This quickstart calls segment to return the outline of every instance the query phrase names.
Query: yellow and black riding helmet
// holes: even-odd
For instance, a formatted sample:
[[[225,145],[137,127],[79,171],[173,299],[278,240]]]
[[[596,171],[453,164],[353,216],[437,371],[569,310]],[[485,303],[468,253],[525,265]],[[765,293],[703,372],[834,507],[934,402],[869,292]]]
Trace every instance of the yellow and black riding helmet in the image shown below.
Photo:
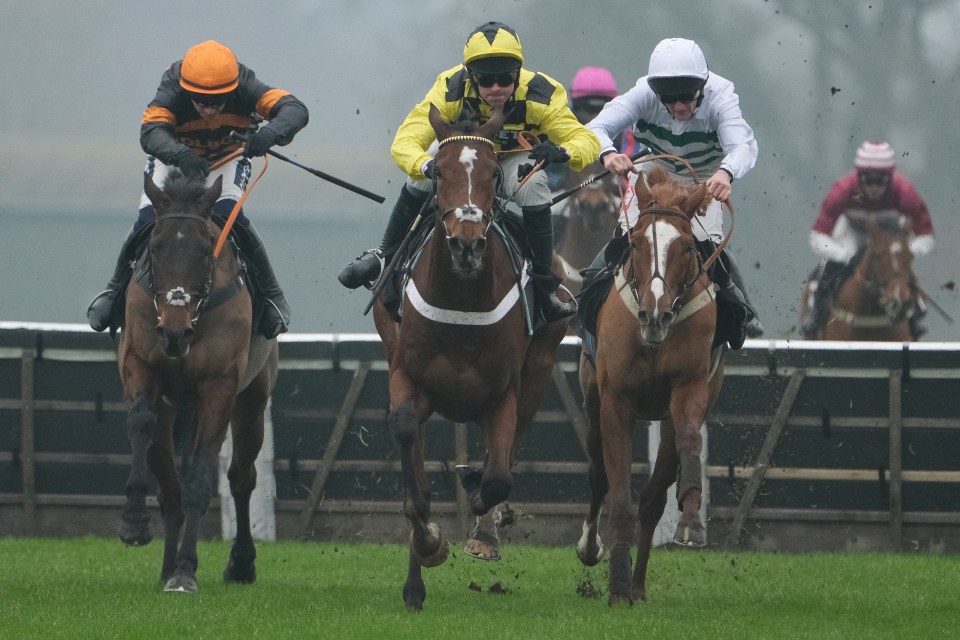
[[[464,48],[464,64],[473,76],[496,74],[516,73],[524,61],[521,42],[516,32],[510,27],[502,23],[491,21],[478,26],[468,37]]]
[[[226,94],[236,89],[239,83],[239,66],[235,55],[230,48],[216,41],[210,40],[194,46],[187,51],[181,66],[179,82],[182,88],[191,94],[214,96]]]

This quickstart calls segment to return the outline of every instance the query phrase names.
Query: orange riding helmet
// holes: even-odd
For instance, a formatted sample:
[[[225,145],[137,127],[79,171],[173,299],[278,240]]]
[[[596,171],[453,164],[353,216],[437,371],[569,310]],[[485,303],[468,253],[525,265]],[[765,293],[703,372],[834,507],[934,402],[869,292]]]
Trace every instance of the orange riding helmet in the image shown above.
[[[179,82],[182,88],[192,93],[207,94],[223,94],[234,90],[239,85],[239,66],[235,55],[230,48],[216,41],[210,40],[194,46],[188,50],[182,62]]]

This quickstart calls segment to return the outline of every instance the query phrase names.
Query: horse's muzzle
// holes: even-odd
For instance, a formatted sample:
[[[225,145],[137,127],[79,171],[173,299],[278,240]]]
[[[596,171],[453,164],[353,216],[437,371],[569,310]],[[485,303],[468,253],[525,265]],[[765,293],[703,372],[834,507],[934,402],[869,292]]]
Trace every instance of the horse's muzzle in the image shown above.
[[[478,270],[481,266],[486,247],[486,238],[482,236],[471,241],[456,237],[449,237],[447,240],[454,268],[458,271],[468,273]]]
[[[189,351],[195,332],[193,328],[189,326],[178,329],[172,329],[159,324],[156,328],[156,333],[161,349],[166,356],[174,359],[186,356]]]

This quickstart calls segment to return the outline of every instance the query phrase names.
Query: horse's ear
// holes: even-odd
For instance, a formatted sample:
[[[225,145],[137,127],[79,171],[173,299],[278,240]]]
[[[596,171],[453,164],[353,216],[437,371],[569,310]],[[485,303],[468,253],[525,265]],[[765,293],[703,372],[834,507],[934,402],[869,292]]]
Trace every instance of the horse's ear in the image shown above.
[[[155,211],[165,210],[170,203],[170,199],[165,192],[158,187],[154,181],[151,174],[144,172],[144,190],[154,207]]]
[[[641,171],[637,176],[634,187],[637,205],[641,205],[641,203],[648,203],[653,199],[646,182],[648,177]]]
[[[482,126],[477,129],[476,134],[492,140],[495,140],[497,134],[501,129],[506,116],[502,106],[495,108],[489,120]]]
[[[442,140],[453,134],[455,130],[453,126],[445,120],[437,107],[431,102],[428,119],[435,132],[438,140]]]
[[[223,176],[221,173],[216,179],[209,189],[207,189],[201,197],[198,202],[203,213],[208,216],[212,212],[213,206],[222,193],[222,188]]]
[[[702,209],[704,212],[706,209],[706,204],[710,204],[706,201],[707,195],[705,183],[700,183],[699,185],[689,188],[687,197],[684,200],[681,209],[691,217]]]

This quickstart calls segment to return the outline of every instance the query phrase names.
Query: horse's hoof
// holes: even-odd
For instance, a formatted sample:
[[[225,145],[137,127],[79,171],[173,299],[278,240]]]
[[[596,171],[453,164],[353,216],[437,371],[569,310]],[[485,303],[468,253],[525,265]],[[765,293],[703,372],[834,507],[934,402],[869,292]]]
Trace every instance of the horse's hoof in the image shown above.
[[[238,563],[231,557],[228,562],[223,574],[223,578],[225,583],[253,584],[256,579],[256,569],[254,563]]]
[[[610,593],[608,600],[608,606],[612,607],[620,605],[625,604],[629,606],[633,606],[634,602],[633,598],[631,594],[622,594]]]
[[[479,489],[482,481],[483,475],[482,470],[475,469],[467,465],[456,465],[455,471],[463,489],[469,493]]]
[[[195,593],[199,591],[199,586],[194,577],[180,573],[176,573],[166,583],[164,587],[164,592],[187,593]]]
[[[499,542],[498,538],[485,531],[474,531],[470,535],[463,549],[466,554],[477,559],[499,561],[501,558],[499,551]]]
[[[151,526],[148,524],[144,527],[127,527],[124,523],[118,531],[118,538],[124,545],[132,547],[140,547],[145,546],[153,541],[153,534]]]
[[[702,547],[706,546],[706,529],[701,525],[684,525],[680,524],[676,530],[673,541],[678,545],[688,547]]]
[[[604,558],[606,550],[602,542],[599,542],[597,549],[592,553],[586,549],[582,549],[578,546],[577,551],[577,555],[582,564],[588,567],[596,566]]]

